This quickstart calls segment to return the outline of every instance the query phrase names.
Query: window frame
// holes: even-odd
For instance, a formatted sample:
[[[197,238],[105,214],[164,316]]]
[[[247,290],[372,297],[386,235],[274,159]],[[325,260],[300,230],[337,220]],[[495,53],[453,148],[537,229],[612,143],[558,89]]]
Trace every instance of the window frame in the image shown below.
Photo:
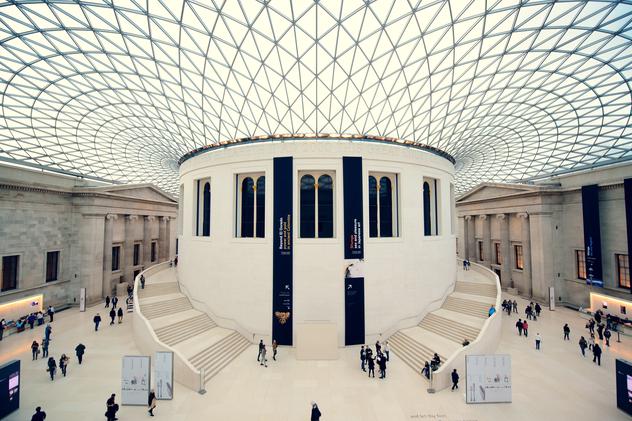
[[[132,258],[132,266],[139,266],[141,263],[141,257],[142,253],[141,246],[142,243],[136,242],[133,245],[133,250],[132,248],[133,253]],[[138,250],[138,253],[135,252]]]
[[[494,243],[493,241],[494,248],[495,264],[499,266],[503,264],[501,243],[497,241],[495,241]]]
[[[198,237],[211,237],[212,211],[212,194],[213,186],[211,177],[205,177],[194,180],[194,207],[195,211],[193,217],[193,236]],[[209,187],[208,225],[205,227],[205,193],[206,183]],[[205,229],[208,228],[208,234],[205,234]]]
[[[336,171],[333,169],[327,169],[323,170],[300,170],[297,172],[298,204],[298,239],[335,239],[337,234],[336,225],[336,218],[337,214],[336,209],[337,202],[336,197],[337,192],[336,185]],[[319,189],[320,191],[319,180],[324,176],[329,176],[331,179],[331,187],[332,201],[331,205],[332,217],[332,231],[331,236],[320,236],[320,226],[321,222],[320,217],[320,200]],[[302,181],[305,176],[311,176],[314,180],[314,201],[313,205],[314,209],[313,223],[314,231],[314,236],[303,236],[302,227],[303,220],[302,191]]]
[[[577,279],[585,281],[587,278],[586,268],[585,249],[574,249],[575,259],[575,275]],[[583,265],[583,278],[581,275],[581,269]],[[580,262],[580,254],[582,258]]]
[[[120,261],[122,246],[121,244],[112,244],[111,251],[111,271],[112,273],[122,271]],[[114,250],[117,247],[118,251],[116,255],[116,261],[114,258],[115,255]],[[115,260],[116,262],[116,268],[115,265]]]
[[[153,263],[157,261],[158,251],[158,244],[157,240],[152,239],[150,243],[150,262]]]
[[[524,270],[524,262],[523,245],[521,244],[515,244],[513,245],[514,249],[514,256],[515,262],[514,269],[519,270]],[[518,253],[518,250],[520,250],[520,253]]]
[[[254,171],[254,172],[235,173],[235,221],[234,234],[235,238],[266,239],[266,205],[268,189],[268,182],[265,171]],[[252,236],[243,236],[242,206],[243,194],[243,183],[246,178],[251,178],[253,182],[253,206]],[[257,186],[261,177],[263,177],[264,188],[263,203],[263,207],[258,206],[262,198],[257,193]],[[262,216],[261,221],[259,220],[259,216]],[[262,209],[261,215],[258,214]]]
[[[367,204],[367,210],[369,233],[369,238],[400,238],[400,218],[399,214],[400,210],[399,199],[399,173],[378,171],[369,171],[367,179],[367,193],[368,197]],[[382,232],[381,205],[382,200],[380,192],[381,188],[381,181],[383,177],[389,178],[391,188],[391,235],[385,237]],[[376,182],[376,230],[373,230],[371,224],[371,193],[370,188],[371,182],[371,178],[374,178]],[[375,231],[375,235],[372,235],[372,231]]]
[[[624,288],[629,290],[631,286],[630,273],[629,254],[619,253],[615,253],[615,259],[617,272],[617,286],[620,288]],[[622,270],[627,271],[627,285],[622,283]],[[624,256],[625,258],[625,265],[622,265]]]
[[[60,276],[61,270],[61,250],[57,249],[52,250],[47,250],[45,254],[44,269],[44,282],[47,283],[54,282],[58,281]],[[55,278],[48,280],[48,256],[52,253],[57,253],[56,269]]]
[[[423,228],[424,236],[440,236],[441,234],[439,215],[440,207],[440,180],[432,177],[422,177],[422,208]],[[425,184],[428,184],[428,203],[426,204]],[[428,208],[428,212],[426,212],[426,208]]]
[[[22,269],[22,253],[17,253],[11,254],[7,253],[2,255],[0,259],[0,293],[19,290],[21,281]],[[5,274],[5,258],[11,258],[13,257],[17,258],[17,263],[15,266],[15,281],[14,285],[10,288],[5,288],[4,284]]]
[[[481,240],[477,239],[477,244],[478,260],[482,262],[483,261],[485,261],[484,256],[485,258],[484,253],[483,240]]]

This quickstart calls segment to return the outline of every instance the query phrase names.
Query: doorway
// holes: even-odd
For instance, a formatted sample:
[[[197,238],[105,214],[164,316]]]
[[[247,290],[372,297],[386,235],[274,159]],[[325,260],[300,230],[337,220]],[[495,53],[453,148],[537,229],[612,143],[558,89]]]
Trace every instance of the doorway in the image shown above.
[[[494,268],[494,272],[498,277],[501,282],[502,285],[502,283],[501,270],[498,268]]]

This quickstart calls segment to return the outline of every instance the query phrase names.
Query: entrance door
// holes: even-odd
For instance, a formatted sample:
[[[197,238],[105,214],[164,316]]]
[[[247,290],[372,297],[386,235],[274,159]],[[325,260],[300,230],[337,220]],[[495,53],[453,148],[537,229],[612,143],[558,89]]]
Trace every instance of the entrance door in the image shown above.
[[[135,280],[138,275],[140,272],[140,270],[135,270],[133,274],[133,279]]]
[[[502,283],[501,270],[497,268],[494,269],[495,274],[499,277],[499,280],[501,281],[501,285]]]
[[[365,343],[365,320],[364,297],[364,278],[345,278],[345,345],[356,345]]]

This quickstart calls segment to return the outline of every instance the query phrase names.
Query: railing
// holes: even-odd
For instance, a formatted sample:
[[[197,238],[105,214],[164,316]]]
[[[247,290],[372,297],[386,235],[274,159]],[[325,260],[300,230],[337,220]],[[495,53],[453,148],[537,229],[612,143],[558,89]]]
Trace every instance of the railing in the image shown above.
[[[142,313],[140,309],[140,302],[138,292],[141,274],[148,277],[170,267],[171,262],[164,262],[155,265],[139,273],[134,280],[134,291],[133,289],[135,319],[133,325],[134,335],[136,343],[141,350],[147,354],[152,354],[158,351],[170,351],[174,353],[174,369],[175,379],[180,383],[200,393],[205,393],[204,387],[205,383],[204,372],[194,367],[188,360],[188,359],[177,350],[161,342],[155,333],[149,321]]]
[[[460,349],[451,355],[444,364],[442,364],[438,370],[432,373],[428,392],[433,394],[435,390],[441,390],[450,386],[451,382],[451,371],[456,368],[458,372],[465,373],[465,355],[489,354],[496,350],[500,341],[502,322],[500,305],[501,301],[501,290],[500,281],[497,275],[492,271],[479,264],[472,263],[471,268],[481,274],[495,281],[497,291],[495,304],[496,312],[486,320],[476,339],[468,345]],[[462,264],[462,259],[457,260]]]

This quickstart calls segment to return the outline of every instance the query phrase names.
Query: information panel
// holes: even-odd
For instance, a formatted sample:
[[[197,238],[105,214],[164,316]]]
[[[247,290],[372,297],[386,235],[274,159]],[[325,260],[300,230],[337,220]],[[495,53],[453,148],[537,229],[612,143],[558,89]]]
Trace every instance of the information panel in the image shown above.
[[[173,399],[173,352],[166,351],[164,352],[160,351],[156,353],[154,361],[154,379],[156,399],[161,400],[169,400]]]
[[[617,402],[617,407],[628,414],[632,416],[632,364],[625,360],[617,359],[615,368],[616,370],[616,380]]]
[[[600,231],[598,185],[582,186],[582,199],[583,221],[586,269],[586,284],[603,287],[601,246]]]
[[[121,401],[122,405],[147,405],[148,396],[150,388],[150,356],[124,356],[122,359],[122,373],[121,396]]]
[[[625,205],[626,219],[627,233],[628,255],[629,261],[632,261],[632,178],[628,178],[624,180],[624,191]],[[632,291],[632,283],[630,283],[631,293]]]
[[[293,157],[280,157],[273,160],[273,215],[274,219],[273,228],[273,315],[272,336],[279,345],[292,345],[292,320],[293,254],[292,214],[293,210],[293,193],[292,189],[293,169]]]
[[[20,381],[20,360],[14,360],[0,366],[0,419],[1,419],[19,409]]]
[[[466,355],[466,403],[495,403],[512,402],[511,355]]]
[[[364,259],[363,246],[363,213],[362,180],[362,157],[343,157],[343,182],[344,226],[344,259]]]
[[[345,346],[365,344],[365,314],[364,291],[364,278],[355,278],[347,277],[345,280]]]

